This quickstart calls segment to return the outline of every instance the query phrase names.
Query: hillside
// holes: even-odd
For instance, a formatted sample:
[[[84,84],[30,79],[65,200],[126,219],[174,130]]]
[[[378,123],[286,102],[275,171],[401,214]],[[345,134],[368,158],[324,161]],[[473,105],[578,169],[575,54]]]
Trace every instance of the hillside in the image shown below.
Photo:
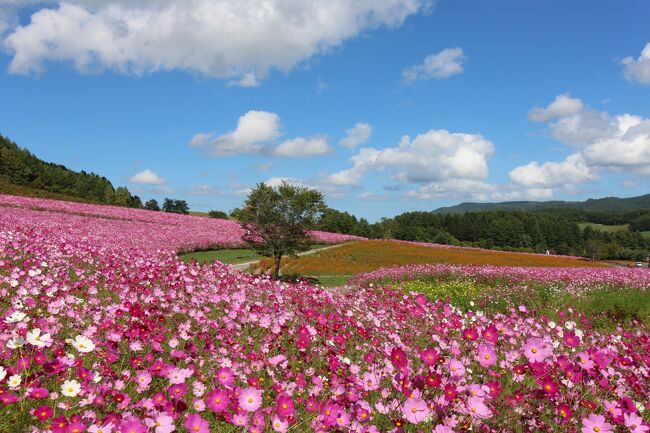
[[[20,147],[14,142],[0,134],[0,192],[15,195],[23,195],[36,197],[109,204],[131,207],[143,207],[139,197],[131,194],[126,187],[115,188],[109,180],[97,174],[83,171],[78,172],[70,169],[60,164],[43,161],[28,150]]]
[[[607,197],[596,199],[590,199],[581,202],[577,201],[547,201],[543,202],[535,201],[518,201],[494,203],[484,203],[466,202],[453,206],[439,208],[433,211],[435,213],[446,213],[448,214],[483,211],[496,211],[500,210],[511,211],[532,211],[558,209],[583,210],[586,211],[612,211],[625,212],[643,209],[650,209],[650,194],[645,195],[625,198],[613,197]]]

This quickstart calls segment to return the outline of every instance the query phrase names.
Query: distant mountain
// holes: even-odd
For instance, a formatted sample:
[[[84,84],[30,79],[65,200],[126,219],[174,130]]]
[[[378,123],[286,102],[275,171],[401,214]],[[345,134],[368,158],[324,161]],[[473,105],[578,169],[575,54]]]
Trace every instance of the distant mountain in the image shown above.
[[[456,214],[470,212],[503,210],[510,211],[533,211],[555,209],[567,209],[591,211],[619,211],[624,212],[642,209],[650,209],[650,194],[627,198],[611,197],[607,197],[596,199],[590,199],[581,202],[577,201],[548,201],[544,202],[534,201],[516,201],[496,203],[483,203],[465,202],[454,206],[438,208],[432,212],[436,213],[451,213]]]

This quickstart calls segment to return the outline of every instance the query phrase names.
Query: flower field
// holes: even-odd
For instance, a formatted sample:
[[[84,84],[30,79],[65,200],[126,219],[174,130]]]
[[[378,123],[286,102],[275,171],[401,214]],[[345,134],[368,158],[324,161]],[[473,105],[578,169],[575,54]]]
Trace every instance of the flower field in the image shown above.
[[[464,248],[444,245],[399,241],[367,240],[360,242],[353,242],[334,249],[326,250],[317,254],[295,258],[286,259],[282,269],[285,274],[316,275],[327,275],[334,274],[351,275],[374,271],[381,268],[414,264],[427,264],[438,263],[462,265],[472,264],[479,265],[557,267],[569,267],[602,268],[608,265],[570,256],[550,256],[538,254],[506,252],[472,248]],[[272,263],[269,259],[261,262],[261,269],[269,269]]]
[[[0,228],[25,227],[48,231],[53,230],[71,240],[75,238],[89,239],[98,245],[123,249],[169,250],[178,251],[198,250],[222,247],[235,247],[242,246],[243,231],[236,221],[126,208],[4,195],[0,195]],[[319,243],[335,244],[360,239],[360,237],[316,231],[312,231],[312,237]]]
[[[225,222],[189,217],[176,224],[176,216],[121,209],[103,211],[75,204],[65,209],[34,210],[32,205],[2,202],[0,216],[0,432],[104,433],[311,432],[580,432],[584,433],[647,432],[650,412],[650,338],[644,325],[631,326],[609,332],[592,326],[588,317],[563,307],[556,322],[523,306],[501,312],[461,309],[442,300],[403,290],[395,281],[420,275],[423,270],[382,271],[357,278],[358,287],[326,289],[305,283],[289,284],[235,272],[223,264],[183,263],[174,252],[211,243],[237,243],[238,232]],[[545,278],[558,287],[573,287],[575,281],[588,281],[590,285],[625,285],[642,292],[649,280],[637,271],[550,269],[501,270],[475,267],[465,275],[480,282],[495,277],[520,283]],[[370,283],[387,276],[389,285]]]

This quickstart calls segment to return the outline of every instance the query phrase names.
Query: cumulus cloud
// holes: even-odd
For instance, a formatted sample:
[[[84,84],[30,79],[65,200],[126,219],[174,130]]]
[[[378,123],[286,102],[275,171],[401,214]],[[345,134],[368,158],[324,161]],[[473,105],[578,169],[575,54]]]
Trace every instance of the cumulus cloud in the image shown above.
[[[145,169],[144,171],[139,172],[135,174],[131,177],[129,179],[130,182],[138,184],[155,185],[161,185],[166,183],[166,180],[157,174],[153,171],[149,169]]]
[[[453,48],[448,48],[438,53],[428,55],[421,64],[410,66],[402,70],[402,78],[404,83],[411,84],[419,80],[436,79],[444,79],[463,72],[463,64],[467,58],[464,54],[462,48],[457,47]]]
[[[509,177],[514,186],[543,191],[560,189],[568,192],[576,190],[580,184],[597,180],[601,171],[634,173],[644,175],[650,175],[650,120],[637,115],[625,114],[614,116],[607,113],[584,108],[580,100],[571,98],[567,95],[559,95],[548,107],[531,110],[530,117],[532,121],[547,121],[552,135],[555,139],[571,146],[574,151],[561,162],[552,161],[540,163],[536,160],[510,170]]]
[[[273,155],[277,156],[296,157],[308,157],[329,154],[331,150],[328,144],[327,137],[323,135],[317,135],[315,136],[306,138],[302,137],[299,137],[285,141],[273,150]]]
[[[525,165],[517,167],[509,172],[509,178],[514,184],[528,188],[543,189],[551,189],[568,185],[573,185],[589,181],[593,181],[598,178],[587,164],[582,155],[577,152],[568,156],[564,161],[558,162],[546,162],[540,165],[537,161],[533,161]]]
[[[346,130],[346,136],[338,142],[342,147],[351,148],[351,149],[356,147],[367,142],[372,134],[372,128],[370,124],[359,122],[354,125],[354,127]]]
[[[281,135],[281,123],[280,118],[276,113],[252,110],[239,117],[235,130],[215,137],[215,133],[196,133],[189,142],[189,146],[205,148],[208,155],[217,157],[247,154],[252,155],[270,155],[284,157],[306,157],[326,154],[331,151],[327,141],[327,137],[323,135],[317,135],[310,137],[298,137],[287,140],[275,146],[275,142]]]
[[[365,173],[371,172],[388,171],[394,181],[409,184],[431,184],[447,182],[447,186],[452,190],[457,189],[465,181],[484,181],[488,174],[487,160],[494,152],[494,146],[490,141],[477,134],[454,133],[444,130],[431,130],[412,139],[408,136],[404,136],[397,147],[380,149],[363,148],[350,159],[352,167],[329,175],[322,181],[327,184],[339,186],[359,186]]]
[[[630,56],[623,59],[621,63],[625,66],[624,71],[624,75],[628,80],[637,82],[644,85],[650,85],[650,43],[647,43],[642,51],[640,56],[636,59]]]
[[[311,0],[68,0],[54,2],[32,14],[29,24],[14,28],[5,40],[5,48],[14,55],[9,68],[12,73],[24,74],[44,71],[47,62],[69,62],[80,72],[109,70],[137,74],[176,69],[213,77],[231,79],[231,85],[254,86],[273,69],[287,71],[316,55],[324,54],[362,32],[382,27],[397,28],[410,16],[430,9],[432,0],[389,0],[383,1]]]
[[[547,107],[543,108],[537,107],[529,112],[529,120],[536,122],[545,122],[557,118],[572,115],[582,111],[583,105],[581,100],[573,98],[568,94],[563,94],[557,96]]]

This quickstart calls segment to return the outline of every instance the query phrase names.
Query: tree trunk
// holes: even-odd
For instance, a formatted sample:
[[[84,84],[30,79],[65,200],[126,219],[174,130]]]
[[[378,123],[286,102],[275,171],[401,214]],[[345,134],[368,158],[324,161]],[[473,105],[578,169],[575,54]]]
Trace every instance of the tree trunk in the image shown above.
[[[274,266],[273,277],[274,279],[278,279],[279,278],[279,274],[281,262],[282,255],[280,254],[281,255],[276,254],[274,258],[275,262]]]

